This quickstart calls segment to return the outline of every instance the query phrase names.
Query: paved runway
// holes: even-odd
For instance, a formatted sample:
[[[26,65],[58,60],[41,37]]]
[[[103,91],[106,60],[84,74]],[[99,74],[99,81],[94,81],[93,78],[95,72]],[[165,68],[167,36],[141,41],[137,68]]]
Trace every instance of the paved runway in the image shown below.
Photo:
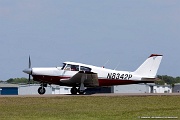
[[[100,93],[102,94],[98,94],[82,95],[78,95],[62,94],[53,94],[37,95],[0,95],[0,97],[63,97],[78,96],[180,96],[180,93]]]

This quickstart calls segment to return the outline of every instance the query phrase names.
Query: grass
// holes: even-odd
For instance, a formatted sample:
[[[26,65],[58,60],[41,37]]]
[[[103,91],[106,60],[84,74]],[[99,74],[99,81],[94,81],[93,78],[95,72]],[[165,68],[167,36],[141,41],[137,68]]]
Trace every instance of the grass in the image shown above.
[[[0,120],[33,120],[31,119],[38,120],[72,120],[70,119],[77,120],[75,119],[82,120],[109,120],[114,119],[112,120],[129,119],[141,119],[138,117],[176,117],[180,118],[180,96],[143,96],[139,97],[133,96],[135,97],[121,96],[93,96],[68,96],[70,97],[65,96],[65,97],[26,97],[0,97]]]

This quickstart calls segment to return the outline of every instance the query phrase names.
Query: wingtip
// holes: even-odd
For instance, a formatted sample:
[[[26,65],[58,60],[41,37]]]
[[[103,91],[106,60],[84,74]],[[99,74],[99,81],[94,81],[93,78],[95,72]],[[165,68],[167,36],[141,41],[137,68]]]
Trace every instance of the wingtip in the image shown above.
[[[164,56],[160,54],[152,54],[148,57],[151,58],[149,57],[160,56]]]

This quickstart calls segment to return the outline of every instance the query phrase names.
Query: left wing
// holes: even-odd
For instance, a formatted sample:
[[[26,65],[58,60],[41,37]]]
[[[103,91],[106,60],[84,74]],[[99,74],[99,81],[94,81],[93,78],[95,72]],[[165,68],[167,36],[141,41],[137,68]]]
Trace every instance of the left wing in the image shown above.
[[[98,76],[97,73],[90,72],[86,71],[79,71],[79,72],[75,74],[75,75],[68,79],[63,79],[59,80],[63,83],[70,84],[81,84],[82,83],[86,86],[98,86],[99,84],[98,80]]]

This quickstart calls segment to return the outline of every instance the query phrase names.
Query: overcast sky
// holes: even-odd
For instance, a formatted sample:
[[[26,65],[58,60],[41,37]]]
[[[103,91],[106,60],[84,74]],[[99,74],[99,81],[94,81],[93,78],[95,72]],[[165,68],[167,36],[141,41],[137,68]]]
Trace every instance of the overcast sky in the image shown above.
[[[105,67],[114,69],[119,63],[118,70],[124,70],[133,71],[138,68],[151,53],[163,54],[164,56],[158,72],[159,75],[163,75],[180,76],[180,0],[0,0],[0,76],[0,80],[6,80],[10,78],[23,77],[29,77],[21,71],[28,67],[28,56],[31,55],[32,65],[34,67],[48,67],[61,66],[61,63],[65,61],[72,61],[90,64],[98,66],[102,66],[106,63]]]

